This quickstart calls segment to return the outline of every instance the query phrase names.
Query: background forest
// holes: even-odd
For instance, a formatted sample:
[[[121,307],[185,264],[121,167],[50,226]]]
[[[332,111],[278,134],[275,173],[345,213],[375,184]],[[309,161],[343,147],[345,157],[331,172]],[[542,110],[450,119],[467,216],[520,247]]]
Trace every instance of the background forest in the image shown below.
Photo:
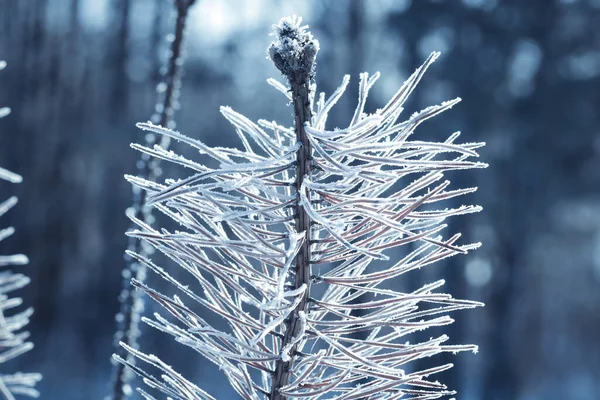
[[[454,343],[478,343],[481,353],[447,357],[456,367],[438,378],[459,392],[458,399],[515,400],[594,400],[600,398],[600,44],[600,0],[296,0],[197,0],[190,12],[180,105],[175,117],[178,130],[211,145],[225,145],[236,136],[217,108],[227,104],[249,117],[292,122],[291,110],[264,81],[281,75],[265,57],[272,25],[285,15],[300,14],[321,43],[316,80],[321,90],[332,93],[346,72],[352,75],[348,93],[356,93],[360,71],[381,71],[382,77],[373,90],[370,108],[381,106],[433,49],[443,54],[413,95],[407,113],[460,95],[464,102],[420,129],[428,139],[461,129],[464,141],[487,141],[480,158],[491,165],[487,170],[452,175],[454,184],[481,188],[467,200],[484,206],[484,212],[454,220],[453,230],[464,232],[467,241],[483,241],[483,249],[413,273],[407,287],[443,277],[453,296],[486,302],[486,307],[457,315],[457,322],[445,330]],[[31,263],[21,269],[33,280],[19,295],[37,310],[29,327],[36,348],[10,365],[10,369],[43,372],[42,398],[69,400],[100,398],[108,393],[115,326],[129,223],[124,211],[132,202],[131,188],[122,175],[135,174],[138,155],[128,144],[144,140],[134,123],[148,120],[153,112],[160,69],[166,59],[166,35],[174,30],[173,7],[168,0],[0,0],[0,58],[9,64],[0,75],[0,104],[12,107],[12,115],[0,121],[0,164],[24,177],[23,185],[0,184],[2,198],[17,194],[20,204],[3,218],[4,225],[16,226],[17,234],[1,243],[0,253],[17,252],[28,254]],[[164,335],[143,326],[141,342],[144,351],[164,356],[164,360],[219,399],[234,397],[218,369]],[[347,94],[331,117],[333,127],[350,119],[357,99]],[[145,314],[153,312],[155,305],[147,303]]]

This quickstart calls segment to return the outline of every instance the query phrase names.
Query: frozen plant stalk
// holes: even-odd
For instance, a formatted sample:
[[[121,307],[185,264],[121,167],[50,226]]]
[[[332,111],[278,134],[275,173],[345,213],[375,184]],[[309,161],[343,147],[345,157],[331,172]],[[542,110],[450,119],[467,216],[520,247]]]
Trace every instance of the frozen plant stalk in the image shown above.
[[[294,202],[294,225],[296,234],[303,236],[300,247],[295,255],[293,276],[294,290],[302,292],[299,303],[286,319],[283,338],[281,342],[281,358],[276,362],[270,394],[271,399],[283,399],[280,389],[287,384],[290,378],[292,363],[292,355],[296,353],[305,327],[304,316],[307,310],[311,281],[311,218],[296,189],[305,187],[305,180],[312,178],[313,154],[312,146],[305,128],[311,121],[312,114],[310,92],[314,79],[316,55],[319,49],[319,44],[306,29],[299,28],[300,19],[282,20],[275,28],[278,40],[269,47],[269,55],[275,65],[287,79],[289,83],[295,119],[294,131],[299,148],[296,153],[296,162],[294,168],[295,179],[294,184],[296,198]],[[306,200],[310,202],[310,193],[306,193]]]
[[[144,240],[176,262],[198,282],[195,289],[182,284],[150,260],[136,254],[130,254],[173,285],[192,303],[187,305],[180,296],[168,297],[133,279],[133,285],[143,290],[176,318],[172,321],[158,314],[143,321],[169,334],[220,367],[236,392],[244,399],[435,399],[455,393],[429,377],[453,366],[449,364],[409,372],[405,366],[411,361],[445,352],[476,351],[475,345],[447,345],[446,335],[415,343],[406,341],[417,331],[453,323],[447,312],[476,307],[482,303],[454,299],[450,295],[435,291],[445,283],[439,280],[407,294],[383,287],[383,283],[447,257],[477,248],[479,244],[458,245],[459,233],[443,239],[444,219],[481,210],[474,205],[442,210],[421,207],[473,192],[475,188],[450,189],[443,172],[487,166],[472,160],[483,143],[456,143],[459,132],[438,143],[412,140],[417,125],[457,104],[460,98],[432,106],[399,122],[405,101],[439,53],[432,53],[384,107],[369,115],[364,110],[367,95],[380,74],[360,76],[358,105],[347,128],[326,130],[327,115],[348,86],[349,76],[327,100],[322,92],[315,100],[315,58],[320,46],[297,17],[283,19],[275,28],[276,41],[268,48],[271,59],[286,78],[287,85],[269,80],[293,104],[295,119],[292,129],[264,119],[254,123],[226,106],[220,111],[234,126],[241,143],[241,148],[213,148],[179,133],[145,122],[138,127],[183,142],[197,149],[202,156],[218,161],[216,169],[157,147],[150,148],[133,144],[135,149],[196,171],[188,178],[157,183],[134,177],[126,177],[148,194],[148,202],[182,226],[180,231],[158,230],[134,218],[139,228],[128,235]],[[176,399],[214,399],[155,356],[126,347],[133,355],[161,370],[161,380],[132,365],[150,387]],[[197,311],[198,305],[225,319],[228,331],[215,330]],[[392,248],[411,244],[406,256],[392,261],[386,253]],[[375,259],[385,268],[368,269]],[[155,398],[140,389],[147,399]]]
[[[30,282],[29,278],[22,274],[13,272],[5,267],[24,265],[28,263],[28,258],[22,254],[15,254],[11,255],[0,255],[0,309],[0,365],[32,349],[34,344],[27,341],[30,332],[20,330],[29,324],[29,319],[33,313],[33,309],[29,308],[15,313],[7,313],[7,311],[22,304],[22,299],[8,296],[8,294],[25,286]],[[35,388],[35,384],[42,378],[40,373],[24,373],[4,374],[4,369],[0,375],[0,398],[7,400],[14,400],[16,395],[22,395],[35,398],[39,397],[39,393]],[[22,180],[21,176],[0,167],[0,179],[19,184]],[[17,202],[17,198],[13,196],[0,204],[0,217],[10,210]],[[0,242],[12,235],[15,231],[13,227],[0,229]],[[0,119],[10,113],[10,109],[6,107],[0,107]],[[6,66],[5,61],[0,61],[0,70]]]

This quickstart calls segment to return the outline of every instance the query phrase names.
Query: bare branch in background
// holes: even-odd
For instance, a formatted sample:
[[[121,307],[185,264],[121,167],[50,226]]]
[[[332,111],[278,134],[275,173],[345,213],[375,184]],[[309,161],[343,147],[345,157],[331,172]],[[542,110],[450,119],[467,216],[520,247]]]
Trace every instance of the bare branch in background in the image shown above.
[[[167,39],[171,42],[166,72],[157,87],[159,99],[152,119],[160,125],[172,129],[176,126],[173,118],[180,87],[181,68],[183,63],[182,55],[188,11],[194,0],[174,0],[176,12],[175,31],[174,36],[169,35]],[[140,282],[144,282],[146,275],[146,267],[134,258],[126,256],[127,264],[123,271],[123,288],[119,297],[121,308],[116,318],[118,325],[118,329],[115,335],[115,343],[117,347],[117,353],[126,358],[131,362],[135,362],[133,356],[123,350],[119,343],[122,342],[134,349],[138,348],[137,340],[140,334],[139,323],[144,306],[140,292],[134,290],[129,282],[133,276]],[[132,393],[130,382],[134,375],[120,363],[115,363],[114,379],[111,400],[125,400]],[[160,160],[144,154],[137,164],[140,176],[145,177],[150,181],[154,181],[161,175]],[[145,193],[134,187],[134,202],[130,212],[148,224],[152,224],[154,219],[151,208],[144,205],[145,201]],[[152,248],[136,240],[130,239],[129,250],[146,257],[152,252]],[[145,137],[147,147],[152,147],[156,142],[156,136],[148,133]],[[168,148],[169,142],[163,137],[160,144],[163,149]]]

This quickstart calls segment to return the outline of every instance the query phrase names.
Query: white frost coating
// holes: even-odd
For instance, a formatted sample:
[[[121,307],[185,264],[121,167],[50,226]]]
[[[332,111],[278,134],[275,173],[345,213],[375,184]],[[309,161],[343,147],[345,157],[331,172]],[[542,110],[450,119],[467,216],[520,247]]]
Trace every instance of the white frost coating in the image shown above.
[[[1,203],[0,204],[0,217],[4,214],[17,204],[18,200],[17,197],[13,196]]]
[[[0,267],[14,265],[25,265],[29,263],[28,257],[22,254],[16,254],[14,255],[7,255],[9,256],[4,255],[0,256]]]
[[[289,278],[289,270],[297,253],[304,242],[304,232],[291,232],[289,235],[289,241],[290,241],[284,265],[278,277],[275,293],[272,299],[271,299],[261,306],[261,310],[279,309],[289,305],[289,301],[285,300],[285,297],[300,297],[306,289],[304,285],[296,290],[286,291],[285,286],[286,282]]]
[[[0,118],[2,118],[6,116],[11,112],[10,108],[6,107],[0,107]],[[6,66],[6,62],[0,60],[0,70],[4,69]],[[3,169],[0,169],[0,174],[2,170]]]
[[[299,311],[298,315],[300,322],[300,326],[298,330],[292,340],[282,349],[281,353],[281,357],[284,362],[290,361],[292,357],[289,353],[295,344],[305,339],[306,331],[306,313],[303,311]]]
[[[453,391],[429,377],[451,367],[451,363],[417,371],[409,362],[444,352],[477,351],[476,345],[447,346],[445,334],[423,342],[407,343],[408,334],[453,323],[448,312],[482,306],[478,302],[454,299],[452,295],[436,292],[444,283],[442,279],[407,294],[382,287],[385,282],[450,256],[467,253],[480,244],[461,244],[459,234],[443,236],[446,218],[480,211],[478,206],[434,207],[438,202],[473,192],[475,188],[449,189],[444,172],[487,166],[474,160],[482,143],[456,143],[459,133],[451,133],[441,143],[411,140],[419,124],[457,104],[460,98],[424,109],[399,122],[407,98],[439,53],[432,53],[383,108],[371,114],[364,113],[367,95],[380,74],[360,76],[358,105],[347,128],[326,130],[328,113],[347,89],[348,76],[328,100],[323,94],[311,107],[315,114],[305,128],[313,150],[313,176],[304,176],[302,187],[294,188],[297,142],[293,129],[262,119],[256,124],[227,106],[220,111],[232,125],[242,145],[238,148],[215,148],[168,129],[147,123],[138,127],[183,142],[199,151],[199,160],[189,160],[164,149],[132,145],[142,152],[193,170],[189,177],[157,183],[134,177],[126,178],[146,193],[149,203],[178,224],[178,231],[158,230],[132,217],[138,229],[127,234],[142,239],[171,259],[196,280],[196,285],[185,286],[147,259],[136,257],[193,303],[188,306],[178,296],[168,297],[139,282],[133,282],[174,317],[174,321],[158,316],[143,321],[168,334],[219,366],[236,392],[245,399],[264,398],[259,393],[270,393],[272,373],[278,361],[291,361],[292,375],[279,393],[290,398],[310,399],[331,398],[340,400],[413,398],[432,399],[452,395]],[[136,351],[135,356],[156,366],[164,372],[161,382],[138,370],[148,384],[174,398],[203,399],[206,395],[152,357]],[[294,260],[304,241],[304,232],[295,232],[294,215],[299,204],[311,221],[311,282],[295,289]],[[225,331],[218,331],[194,311],[200,305],[229,324]],[[287,332],[288,339],[282,349],[287,318],[298,318],[295,332]],[[390,260],[389,249],[406,245],[403,259]],[[278,25],[277,29],[298,29],[298,18]],[[289,99],[287,87],[274,80],[267,81]],[[294,60],[280,60],[284,67],[295,68]],[[307,308],[297,309],[306,295]],[[261,371],[257,380],[250,369]],[[317,345],[327,350],[315,352]],[[366,378],[368,383],[355,385]]]
[[[6,180],[13,183],[21,183],[23,178],[19,175],[0,167],[0,179]]]
[[[289,101],[293,100],[290,92],[289,91],[290,89],[280,82],[272,78],[268,78],[266,82],[286,96],[286,97]]]

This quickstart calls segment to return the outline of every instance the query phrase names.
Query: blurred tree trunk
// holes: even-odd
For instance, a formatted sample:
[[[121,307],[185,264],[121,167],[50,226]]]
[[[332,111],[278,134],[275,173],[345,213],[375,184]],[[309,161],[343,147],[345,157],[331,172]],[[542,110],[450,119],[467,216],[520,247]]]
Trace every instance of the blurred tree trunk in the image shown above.
[[[109,37],[109,52],[107,65],[113,68],[113,74],[112,83],[110,87],[109,102],[109,108],[113,117],[120,121],[123,118],[128,114],[129,92],[127,73],[127,65],[129,57],[128,48],[130,7],[130,0],[112,0],[113,17],[111,25],[116,27],[114,34]]]
[[[350,5],[348,11],[348,39],[349,53],[347,58],[349,61],[347,64],[351,78],[351,82],[355,82],[350,86],[358,88],[359,74],[363,72],[365,56],[364,42],[365,28],[365,5],[363,0],[350,0]],[[349,115],[352,115],[354,106],[349,111]],[[357,93],[355,91],[350,93]]]

